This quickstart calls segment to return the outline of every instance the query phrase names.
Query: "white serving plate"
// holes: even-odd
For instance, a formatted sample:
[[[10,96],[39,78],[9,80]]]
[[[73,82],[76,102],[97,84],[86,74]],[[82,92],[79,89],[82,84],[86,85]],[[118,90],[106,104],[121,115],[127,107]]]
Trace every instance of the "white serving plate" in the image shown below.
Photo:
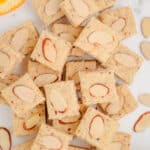
[[[139,115],[146,111],[150,110],[150,108],[144,106],[139,103],[139,107],[136,110],[136,111],[120,120],[120,129],[118,130],[123,131],[129,133],[132,135],[131,146],[131,150],[150,150],[150,128],[145,131],[140,133],[136,133],[132,131],[132,128]],[[143,40],[144,39],[141,33],[140,29],[140,25],[141,19],[145,16],[150,16],[150,12],[149,8],[150,4],[150,1],[146,0],[116,0],[117,2],[116,8],[117,7],[130,5],[133,9],[136,17],[137,26],[138,30],[139,33],[137,35],[130,38],[124,41],[125,44],[134,51],[140,55],[140,51],[139,47],[141,40]],[[22,6],[20,8],[13,12],[8,14],[9,15],[0,16],[0,34],[6,30],[15,26],[29,19],[31,19],[35,24],[39,31],[41,31],[44,27],[44,26],[36,15],[32,8],[31,4],[31,0],[27,0],[27,2]],[[142,67],[136,76],[133,83],[129,86],[133,94],[136,98],[139,94],[147,92],[150,92],[150,62],[145,60],[142,66]],[[12,112],[10,108],[9,107],[0,105],[0,126],[6,127],[12,131]],[[32,138],[30,137],[24,137],[18,138],[13,136],[13,145],[15,145],[21,143],[26,140]],[[79,140],[74,143],[79,144]],[[140,1],[140,3],[137,2]]]

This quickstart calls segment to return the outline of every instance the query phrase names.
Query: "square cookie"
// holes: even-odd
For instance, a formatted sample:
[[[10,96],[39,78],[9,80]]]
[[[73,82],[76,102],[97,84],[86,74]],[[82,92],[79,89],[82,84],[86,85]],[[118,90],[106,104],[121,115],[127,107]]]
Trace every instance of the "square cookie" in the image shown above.
[[[20,52],[24,54],[29,54],[34,48],[36,44],[39,37],[39,35],[37,31],[37,30],[32,22],[33,21],[27,21],[23,23],[14,28],[7,31],[3,33],[0,37],[0,42],[2,43],[6,43],[4,44],[10,45],[10,47],[18,52]]]
[[[130,144],[131,136],[129,134],[121,132],[117,132],[114,136],[112,141],[108,149],[109,150],[130,150]]]
[[[60,5],[63,0],[32,0],[32,3],[35,10],[37,14],[41,20],[45,25],[48,25],[54,22],[64,16],[64,13],[61,11],[60,6]]]
[[[54,84],[45,85],[44,88],[46,96],[46,100],[48,111],[48,119],[61,119],[65,117],[72,117],[78,115],[79,115],[79,106],[77,97],[74,82],[72,81],[60,81],[62,82],[52,83]]]
[[[79,75],[79,71],[83,71],[87,70],[88,71],[92,71],[96,70],[97,66],[97,65],[96,61],[71,61],[73,62],[68,62],[66,65],[66,75],[65,79],[68,80],[74,80],[75,84],[78,90],[79,88],[80,90],[80,84]]]
[[[75,41],[74,46],[78,47],[84,51],[85,52],[96,58],[96,59],[102,63],[106,62],[112,54],[116,51],[115,49],[118,45],[118,41],[116,32],[114,31],[109,27],[105,25],[98,20],[94,18],[86,25],[86,26],[82,31],[77,40]]]
[[[32,135],[37,133],[41,125],[41,124],[46,122],[45,113],[45,104],[41,104],[31,110],[24,118],[22,116],[21,118],[14,114],[13,119],[13,133],[15,136],[19,136]]]
[[[127,83],[131,83],[133,81],[134,77],[135,76],[137,72],[140,68],[142,64],[142,60],[143,61],[141,57],[136,54],[136,53],[132,51],[127,47],[121,44],[120,43],[116,50],[116,54],[115,52],[110,58],[104,65],[106,67],[110,67],[114,68],[115,72],[116,75],[121,79]]]
[[[90,72],[84,71],[79,72],[80,82],[81,90],[82,100],[83,104],[88,105],[94,104],[101,103],[113,102],[118,100],[118,96],[116,90],[114,74],[114,71],[110,69],[100,69],[102,70],[94,71]]]
[[[2,90],[2,97],[7,100],[8,103],[12,108],[14,112],[18,117],[22,117],[27,113],[29,112],[35,107],[39,104],[43,103],[45,100],[41,92],[38,88],[34,83],[33,81],[28,74],[26,74],[23,76],[15,82],[9,86]]]
[[[84,21],[88,18],[93,15],[97,12],[99,11],[99,9],[95,2],[96,1],[90,0],[86,1],[82,0],[64,0],[61,5],[61,8],[64,13],[72,25],[76,27],[78,26]]]
[[[64,65],[70,52],[71,48],[72,47],[70,43],[58,37],[50,32],[46,31],[42,31],[42,32],[35,48],[31,56],[31,60],[32,59],[38,62],[39,62],[44,65],[51,69],[56,70],[54,71],[62,72]]]
[[[99,105],[106,114],[115,119],[120,119],[126,115],[132,112],[136,109],[138,105],[136,99],[134,97],[126,84],[120,84],[118,85],[117,86],[117,92],[119,97],[118,101],[110,103],[104,104],[99,104]]]
[[[73,27],[72,25],[68,24],[55,23],[52,28],[52,32],[63,39],[72,43],[73,45],[73,43],[79,35],[82,29],[81,27]],[[84,52],[80,49],[76,47],[72,47],[72,49],[70,55],[73,56],[83,56],[84,54]]]
[[[41,64],[37,62],[34,62],[30,60],[28,63],[28,72],[36,85],[39,87],[43,87],[44,85],[52,83],[57,82],[60,80],[61,80],[61,74],[52,70]]]
[[[23,143],[16,146],[11,149],[13,150],[30,150],[30,149],[32,145],[34,140],[30,140],[28,141]]]
[[[136,33],[137,33],[135,21],[132,11],[130,7],[122,7],[124,8],[115,9],[117,10],[112,10],[105,12],[100,15],[100,20],[105,24],[112,28],[112,29],[118,33],[118,36],[119,40],[122,40],[135,34]]]
[[[13,72],[13,70],[16,66],[17,65],[22,61],[24,57],[19,53],[17,52],[9,46],[8,46],[4,44],[0,44],[0,78],[3,78],[7,76]]]
[[[44,150],[68,150],[68,146],[70,141],[72,138],[73,137],[57,130],[50,126],[45,124],[43,124],[40,129],[38,134],[31,148],[31,150],[39,150],[43,149]]]
[[[93,146],[94,146],[100,149],[107,150],[107,148],[109,145],[112,139],[114,134],[118,128],[119,126],[117,122],[117,121],[114,120],[109,118],[109,117],[103,114],[99,111],[98,111],[93,108],[88,108],[79,125],[76,131],[76,135],[82,139],[87,141],[87,142]]]
[[[113,6],[114,5],[116,0],[94,0],[98,7],[99,7],[99,11],[101,11]]]
[[[8,76],[3,79],[0,79],[0,104],[4,104],[8,105],[7,101],[1,96],[1,91],[8,86],[17,80],[19,77],[18,75],[14,75],[12,74]]]

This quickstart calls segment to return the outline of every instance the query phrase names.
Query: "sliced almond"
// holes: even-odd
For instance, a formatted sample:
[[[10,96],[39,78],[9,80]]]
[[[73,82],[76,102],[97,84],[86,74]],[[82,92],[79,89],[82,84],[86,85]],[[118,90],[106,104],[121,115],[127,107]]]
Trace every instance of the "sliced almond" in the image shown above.
[[[33,102],[35,98],[35,94],[33,90],[31,88],[24,85],[18,85],[14,87],[13,90],[14,95],[19,98],[19,99],[25,101],[23,102],[32,103]]]
[[[31,130],[35,128],[39,122],[40,120],[40,118],[39,114],[34,114],[36,115],[33,115],[27,120],[23,123],[23,128],[26,130]]]
[[[143,41],[141,44],[141,51],[144,57],[148,60],[150,60],[150,42],[146,41]]]
[[[51,93],[50,98],[51,104],[55,110],[55,112],[64,113],[67,111],[67,104],[63,96],[62,95],[62,94],[55,90],[52,90]]]
[[[38,87],[41,87],[45,85],[46,84],[48,84],[56,82],[58,80],[58,76],[56,74],[48,73],[46,74],[42,74],[36,77],[34,81]]]
[[[111,115],[116,114],[122,109],[123,105],[124,104],[120,102],[122,101],[118,101],[107,105],[106,110],[107,113]]]
[[[122,143],[118,142],[112,142],[110,145],[111,150],[122,150]]]
[[[89,92],[92,97],[103,98],[107,95],[109,94],[109,89],[106,85],[99,83],[95,83],[97,84],[93,84],[91,87],[90,85]]]
[[[122,31],[122,29],[123,31],[126,26],[126,20],[124,18],[120,18],[118,19],[112,23],[111,28],[112,26],[112,29],[118,32]]]
[[[45,38],[43,41],[42,45],[42,49],[43,55],[46,60],[50,62],[55,62],[56,60],[57,55],[57,51],[55,46],[49,38]]]
[[[45,146],[44,147],[48,148],[46,149],[57,150],[61,150],[63,146],[63,144],[61,140],[62,139],[58,139],[60,138],[53,135],[49,135],[42,137],[42,139],[41,144]]]
[[[89,125],[89,133],[90,137],[91,137],[99,141],[103,133],[104,129],[104,121],[102,117],[103,116],[97,115],[95,116],[94,116]]]
[[[79,72],[75,72],[72,76],[71,79],[75,81],[76,84],[79,84]]]
[[[11,148],[12,142],[10,133],[8,129],[0,127],[0,150],[11,150]]]
[[[89,43],[91,43],[97,45],[102,45],[107,44],[113,42],[113,37],[109,34],[103,31],[97,31],[99,30],[95,31],[89,34],[88,39]]]
[[[18,51],[22,50],[20,49],[23,48],[23,47],[27,41],[29,37],[29,32],[27,28],[22,28],[18,30],[14,35],[11,41],[11,44],[14,49]]]
[[[143,94],[139,96],[139,101],[146,106],[150,107],[150,94],[146,93],[148,94]]]
[[[55,15],[60,9],[60,2],[61,4],[62,0],[50,0],[46,3],[45,8],[45,13],[49,16]]]
[[[90,12],[89,7],[85,0],[70,0],[70,2],[74,10],[79,16],[84,18],[88,17]]]
[[[150,25],[150,16],[149,18],[147,17],[143,19],[142,24],[142,32],[145,37],[150,37],[150,27],[149,29]]]
[[[2,51],[0,51],[0,72],[4,72],[3,71],[7,65],[8,66],[9,66],[10,60],[10,56],[6,53]]]
[[[135,132],[139,132],[144,130],[149,127],[150,127],[150,112],[146,112],[140,116],[136,122],[133,128]]]
[[[119,53],[115,54],[114,58],[116,62],[126,67],[131,68],[135,68],[137,65],[137,61],[135,57],[131,55],[124,53]]]

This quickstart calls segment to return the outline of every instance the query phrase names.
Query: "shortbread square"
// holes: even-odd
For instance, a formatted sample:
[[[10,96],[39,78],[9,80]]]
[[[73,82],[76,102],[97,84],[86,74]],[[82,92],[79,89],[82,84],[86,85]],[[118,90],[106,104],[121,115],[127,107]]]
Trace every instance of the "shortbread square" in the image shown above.
[[[133,35],[137,33],[135,20],[134,17],[134,16],[130,7],[122,7],[124,8],[115,9],[117,10],[112,10],[105,12],[100,15],[100,20],[105,24],[112,28],[112,29],[118,33],[118,36],[119,40],[122,40]]]
[[[47,85],[44,86],[46,96],[46,100],[48,111],[48,119],[61,119],[65,117],[72,117],[78,115],[79,115],[79,106],[77,97],[76,92],[75,86],[73,81],[63,81],[59,82]]]
[[[96,70],[97,65],[96,61],[71,61],[73,62],[68,62],[66,65],[66,75],[65,79],[68,80],[74,80],[76,86],[78,90],[79,88],[80,90],[80,84],[79,75],[79,71],[92,71]]]
[[[3,33],[0,37],[0,43],[4,43],[8,45],[13,49],[18,52],[20,52],[24,54],[29,54],[34,48],[36,44],[39,37],[39,36],[38,32],[36,28],[32,22],[33,21],[27,21],[23,23],[14,28],[7,31]]]
[[[109,150],[120,150],[118,149],[123,150],[130,150],[130,144],[131,136],[129,134],[121,132],[117,132],[114,136],[112,141],[108,149]],[[98,148],[97,150],[99,150]]]
[[[139,69],[140,69],[141,65],[142,65],[143,59],[134,52],[132,51],[127,47],[121,44],[117,47],[116,51],[104,65],[106,67],[110,67],[114,68],[115,72],[116,75],[121,79],[127,83],[131,83],[133,81],[134,77]]]
[[[39,1],[35,0],[32,0],[32,3],[35,10],[37,14],[43,23],[46,25],[52,24],[54,22],[64,16],[64,13],[61,11],[60,6],[60,5],[63,0],[37,0]]]
[[[7,101],[1,96],[1,91],[8,86],[16,81],[19,77],[19,75],[16,75],[12,74],[8,76],[3,79],[0,79],[0,104],[3,104],[8,105]]]
[[[30,150],[34,140],[30,140],[28,141],[23,143],[16,146],[11,149],[13,150]]]
[[[70,141],[72,138],[73,137],[57,130],[50,126],[45,124],[43,124],[40,129],[38,134],[31,148],[31,150],[39,150],[44,149],[42,150],[46,149],[45,150],[49,149],[54,150],[60,150],[58,149],[64,150],[68,150],[68,146]]]
[[[88,108],[88,109],[82,119],[76,131],[76,135],[82,139],[87,141],[87,142],[93,146],[94,146],[100,149],[107,150],[107,148],[109,145],[112,139],[114,134],[118,128],[119,126],[119,125],[116,120],[111,119],[107,116],[103,114],[99,111],[98,111],[93,108]]]
[[[94,0],[98,7],[99,7],[99,11],[101,11],[113,6],[114,5],[116,0]]]
[[[45,112],[45,104],[41,104],[31,110],[31,112],[27,113],[29,114],[24,117],[21,117],[21,118],[14,114],[13,119],[13,134],[16,136],[18,136],[33,135],[37,133],[42,123],[46,123]]]
[[[52,70],[53,69],[50,69],[43,65],[37,62],[34,62],[30,60],[28,63],[28,72],[33,80],[34,80],[34,83],[39,87],[43,87],[44,85],[60,81],[61,79],[61,74]]]
[[[19,64],[22,61],[24,57],[19,53],[17,52],[9,46],[8,46],[4,44],[0,44],[0,78],[2,78],[2,79],[11,74],[13,74],[11,73],[15,70],[14,69],[18,63]]]
[[[79,35],[81,33],[82,27],[73,27],[72,25],[68,24],[55,23],[52,28],[52,32],[63,39],[72,43],[73,45],[73,41],[74,43],[76,39]],[[76,47],[72,47],[71,53],[70,54],[71,56],[75,56],[79,57],[80,55],[80,57],[84,55],[84,52],[80,49]]]
[[[82,0],[64,0],[61,5],[61,8],[64,13],[72,25],[76,27],[78,26],[84,21],[88,18],[93,15],[97,12],[99,11],[99,9],[95,2],[96,1],[90,0],[86,1]]]
[[[117,93],[119,97],[118,101],[104,104],[99,104],[99,105],[103,110],[106,114],[115,119],[120,119],[126,115],[132,112],[136,109],[138,105],[136,99],[134,97],[126,84],[120,84],[118,85],[117,86]]]
[[[94,104],[101,103],[113,102],[118,100],[118,96],[116,90],[114,74],[114,71],[110,69],[103,69],[101,70],[89,72],[87,71],[83,71],[79,72],[80,82],[81,90],[82,100],[83,104],[88,105]]]
[[[102,63],[105,63],[109,58],[116,50],[115,49],[118,45],[118,41],[116,32],[114,31],[109,27],[105,25],[98,20],[94,18],[86,25],[86,26],[82,31],[77,40],[75,41],[74,46],[78,47],[84,51],[85,52],[96,58],[96,59]]]
[[[50,32],[44,30],[41,34],[37,44],[31,56],[31,60],[32,59],[38,62],[39,62],[44,65],[53,70],[60,72],[62,72],[64,65],[70,52],[71,48],[72,47],[70,43],[56,36]]]
[[[33,81],[28,74],[26,74],[23,76],[18,80],[9,86],[2,90],[2,97],[7,100],[8,104],[11,106],[14,112],[18,117],[22,117],[27,113],[29,112],[35,107],[39,104],[43,103],[45,100],[41,92],[38,88],[34,83]]]

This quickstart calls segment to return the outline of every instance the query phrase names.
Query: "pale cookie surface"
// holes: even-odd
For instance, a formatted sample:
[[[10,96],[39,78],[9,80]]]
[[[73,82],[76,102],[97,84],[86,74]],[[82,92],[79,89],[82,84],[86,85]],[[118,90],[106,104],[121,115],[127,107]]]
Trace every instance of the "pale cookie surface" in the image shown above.
[[[32,145],[34,140],[30,140],[28,141],[23,143],[16,146],[11,149],[13,150],[30,150],[30,149]]]
[[[117,47],[116,52],[117,53],[114,53],[108,61],[104,64],[102,64],[106,67],[110,67],[114,68],[115,72],[116,75],[121,79],[127,83],[131,83],[133,80],[136,74],[140,68],[142,64],[142,58],[132,51],[127,47],[121,44]]]
[[[116,33],[109,27],[108,27],[99,21],[100,20],[95,19],[91,19],[91,20],[82,31],[78,38],[75,42],[74,44],[75,46],[80,48],[81,49],[85,52],[96,58],[96,59],[102,63],[105,63],[109,58],[115,51],[116,46],[117,48],[118,42],[118,41]]]
[[[133,14],[131,8],[127,7],[122,7],[124,8],[120,8],[115,10],[111,10],[107,12],[102,13],[100,16],[100,20],[105,24],[112,28],[112,29],[118,33],[118,36],[119,40],[122,40],[129,37],[133,35],[137,32],[136,27],[136,26]]]
[[[145,38],[146,37],[150,37],[150,27],[149,29],[150,23],[150,18],[146,17],[148,18],[144,18],[142,22],[142,32]]]
[[[117,121],[114,120],[109,118],[110,117],[106,116],[102,113],[98,111],[93,108],[88,108],[88,109],[82,119],[76,131],[76,135],[82,139],[85,140],[92,145],[95,146],[100,149],[107,150],[108,147],[110,143],[112,138],[113,138],[113,134],[115,133],[118,128],[119,125],[118,125]]]
[[[121,85],[117,85],[117,93],[119,97],[118,101],[112,102],[113,103],[99,104],[99,105],[103,110],[106,114],[113,118],[118,119],[122,118],[126,115],[132,112],[136,109],[138,105],[135,98],[134,97],[126,84],[119,84]]]
[[[0,42],[2,42],[6,44],[10,45],[10,48],[11,47],[18,52],[20,52],[24,54],[29,54],[34,48],[39,37],[37,30],[32,22],[33,21],[29,21],[25,22],[20,25],[18,25],[18,26],[3,33],[0,37]]]
[[[14,113],[13,120],[13,133],[15,136],[19,136],[32,135],[37,133],[41,124],[46,122],[45,113],[45,105],[43,104],[38,105],[37,107],[33,108],[31,112],[23,118],[21,118],[17,116]]]
[[[43,95],[36,85],[35,85],[33,81],[28,74],[26,74],[23,76],[18,80],[9,86],[2,90],[2,97],[6,99],[6,100],[13,110],[16,115],[20,117],[23,117],[26,113],[30,112],[33,108],[39,104],[43,103],[45,101],[45,97],[44,99]]]
[[[72,43],[73,45],[73,43],[79,35],[82,29],[82,27],[73,27],[72,25],[57,23],[55,23],[52,27],[52,32],[63,39],[68,41]],[[72,49],[70,55],[73,56],[83,56],[84,54],[84,52],[80,49],[76,47],[72,47]]]
[[[96,1],[90,0],[86,1],[82,0],[64,0],[61,5],[61,9],[62,9],[64,13],[67,17],[71,24],[76,27],[78,26],[85,20],[89,17],[97,12],[98,12],[99,9],[95,2]]]
[[[7,104],[8,105],[7,101],[3,98],[2,99],[1,92],[2,90],[17,80],[19,77],[18,75],[12,75],[14,74],[10,75],[4,78],[5,79],[0,79],[0,104]]]
[[[31,145],[31,150],[42,150],[40,149],[46,150],[50,149],[55,150],[68,150],[68,145],[72,137],[71,136],[57,130],[48,125],[44,124],[43,124],[40,129],[38,134],[32,146]]]
[[[37,14],[45,25],[48,25],[54,22],[64,16],[64,13],[61,11],[60,6],[60,5],[63,0],[42,0],[38,1],[36,0],[32,0],[33,6]]]
[[[80,81],[81,91],[82,98],[83,104],[88,105],[92,104],[101,103],[113,102],[118,100],[118,96],[116,90],[114,77],[114,73],[113,70],[109,69],[107,70],[103,70],[88,72],[90,71],[85,71],[79,72]]]
[[[0,78],[4,78],[12,73],[17,64],[21,63],[21,62],[23,59],[24,58],[21,54],[17,52],[9,46],[5,45],[6,44],[1,44],[0,47]]]
[[[58,73],[52,70],[37,62],[29,61],[28,64],[28,72],[33,80],[34,80],[34,82],[38,87],[42,87],[47,84],[49,84],[60,81],[61,77],[61,74]]]
[[[62,72],[64,65],[70,52],[71,48],[71,44],[69,42],[65,41],[57,36],[53,34],[50,32],[44,30],[41,34],[37,44],[32,54],[31,55],[31,59],[35,60],[48,67],[49,68],[59,72]]]
[[[66,75],[65,79],[68,80],[74,80],[75,84],[76,84],[76,88],[79,89],[80,89],[80,84],[79,75],[79,71],[92,71],[96,70],[96,61],[71,61],[73,62],[68,62],[66,65]]]
[[[73,81],[62,81],[60,82],[47,85],[44,86],[44,88],[46,96],[46,100],[48,111],[48,119],[61,119],[65,117],[72,117],[78,115],[79,115],[79,106],[76,93],[75,86]]]
[[[141,42],[141,51],[143,55],[145,58],[145,59],[150,60],[150,42],[146,41],[142,41],[144,42]]]

